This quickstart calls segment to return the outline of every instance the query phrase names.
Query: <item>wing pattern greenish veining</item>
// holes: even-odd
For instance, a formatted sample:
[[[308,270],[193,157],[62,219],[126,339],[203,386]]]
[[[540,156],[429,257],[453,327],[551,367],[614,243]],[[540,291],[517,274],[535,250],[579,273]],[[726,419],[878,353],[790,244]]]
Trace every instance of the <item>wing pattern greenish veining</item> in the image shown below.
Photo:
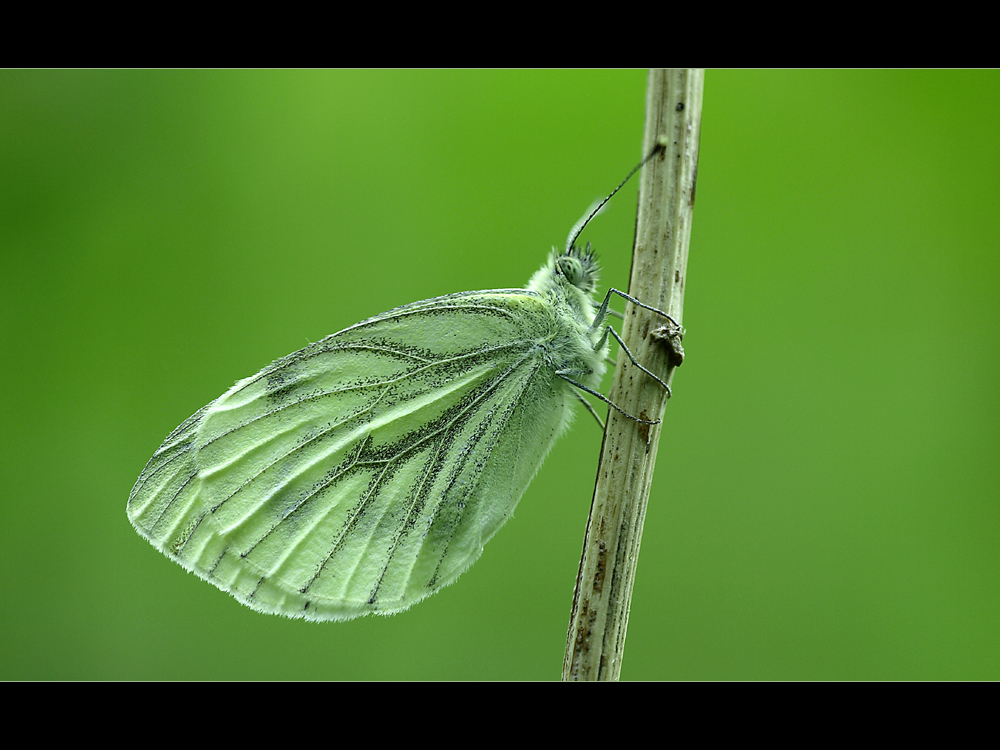
[[[500,290],[452,295],[397,308],[339,332],[269,365],[190,417],[169,436],[144,469],[130,497],[127,512],[136,529],[168,556],[256,610],[314,619],[344,619],[372,612],[386,614],[402,610],[451,582],[479,557],[483,546],[509,516],[564,424],[573,398],[546,355],[546,342],[559,332],[550,305],[530,290]]]

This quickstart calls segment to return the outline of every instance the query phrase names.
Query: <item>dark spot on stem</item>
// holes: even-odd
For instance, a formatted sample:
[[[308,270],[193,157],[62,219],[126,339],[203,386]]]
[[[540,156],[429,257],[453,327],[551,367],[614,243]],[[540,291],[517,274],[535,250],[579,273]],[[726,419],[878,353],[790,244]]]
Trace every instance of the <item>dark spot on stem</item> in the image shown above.
[[[602,590],[606,567],[606,561],[607,551],[605,541],[600,541],[599,545],[596,568],[594,576],[593,586],[593,590],[598,593]]]
[[[640,437],[646,444],[646,448],[647,454],[649,449],[649,434],[651,425],[640,422],[638,424]],[[647,422],[651,421],[644,409],[640,414],[640,418]]]

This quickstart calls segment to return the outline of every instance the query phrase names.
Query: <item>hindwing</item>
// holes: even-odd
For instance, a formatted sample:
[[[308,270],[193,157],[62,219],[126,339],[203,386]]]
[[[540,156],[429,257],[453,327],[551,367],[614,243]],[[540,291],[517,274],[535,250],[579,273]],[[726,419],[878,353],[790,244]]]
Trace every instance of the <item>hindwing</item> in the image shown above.
[[[127,514],[138,532],[171,558],[256,610],[312,619],[345,619],[372,612],[387,614],[405,609],[458,577],[481,553],[483,545],[508,517],[566,421],[567,391],[539,346],[552,331],[552,310],[540,295],[523,289],[456,294],[398,308],[346,329],[269,365],[191,416],[170,435],[148,463],[130,495]]]

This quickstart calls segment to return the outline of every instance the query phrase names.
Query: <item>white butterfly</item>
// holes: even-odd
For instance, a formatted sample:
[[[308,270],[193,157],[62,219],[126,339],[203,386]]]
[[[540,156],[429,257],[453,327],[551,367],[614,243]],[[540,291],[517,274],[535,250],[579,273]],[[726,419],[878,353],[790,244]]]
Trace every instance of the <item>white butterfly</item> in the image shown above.
[[[479,557],[485,544],[511,514],[580,399],[578,389],[595,394],[605,367],[609,334],[622,341],[605,321],[612,292],[647,307],[612,288],[599,307],[593,299],[598,269],[590,249],[579,250],[574,242],[589,217],[574,228],[564,252],[554,252],[525,288],[458,293],[399,307],[345,329],[269,365],[194,414],[170,434],[145,467],[131,493],[126,510],[134,528],[164,554],[257,611],[316,620],[344,620],[368,613],[398,613],[452,582]]]

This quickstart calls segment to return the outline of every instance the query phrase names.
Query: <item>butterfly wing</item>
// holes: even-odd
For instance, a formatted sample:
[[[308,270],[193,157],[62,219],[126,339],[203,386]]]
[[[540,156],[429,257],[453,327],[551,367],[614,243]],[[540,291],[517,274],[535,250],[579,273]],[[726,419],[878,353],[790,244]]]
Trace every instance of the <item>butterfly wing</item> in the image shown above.
[[[571,397],[537,346],[553,325],[551,311],[541,296],[521,289],[456,294],[401,307],[348,328],[271,364],[256,375],[242,381],[180,425],[153,456],[136,483],[128,503],[128,515],[138,532],[166,555],[258,611],[324,620],[402,611],[455,579],[481,555],[483,545],[506,520],[566,422]]]

